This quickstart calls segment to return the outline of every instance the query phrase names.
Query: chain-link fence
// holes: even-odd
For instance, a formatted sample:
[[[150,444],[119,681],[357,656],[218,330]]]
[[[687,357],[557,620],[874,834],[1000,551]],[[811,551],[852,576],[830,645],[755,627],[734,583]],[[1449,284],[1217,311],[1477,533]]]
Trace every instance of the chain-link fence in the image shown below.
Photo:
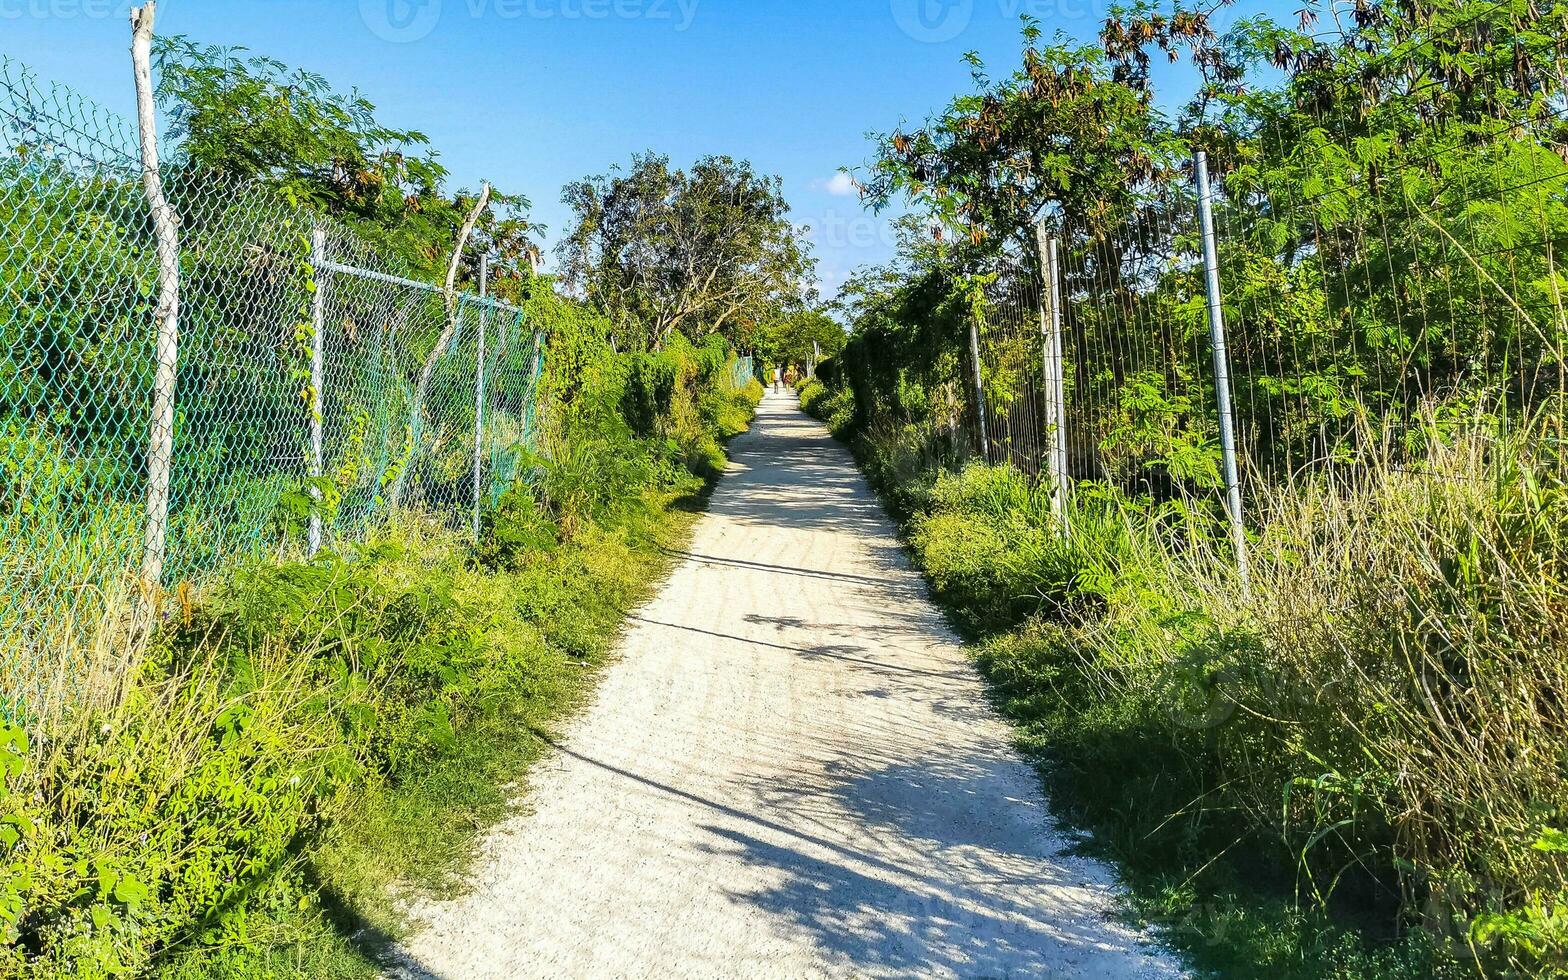
[[[456,527],[477,527],[478,512],[526,472],[536,436],[543,341],[519,309],[473,294],[455,297],[455,332],[439,343],[450,320],[443,290],[404,278],[352,233],[292,205],[266,187],[243,185],[177,167],[164,167],[164,186],[179,228],[180,326],[162,586],[194,581],[236,557],[299,554],[361,536],[396,507],[425,510]],[[150,510],[147,499],[158,302],[158,259],[132,128],[63,88],[44,86],[14,61],[0,63],[0,489],[0,714],[33,715],[52,710],[116,661],[140,596],[137,576]]]
[[[979,358],[971,368],[979,382],[975,390],[975,425],[988,461],[1010,464],[1027,473],[1039,474],[1044,458],[1045,431],[1043,412],[1041,309],[1040,279],[1032,263],[1007,255],[976,282],[984,297],[971,316],[972,344]]]
[[[756,380],[760,380],[757,374],[753,355],[745,355],[734,358],[730,366],[731,373],[730,384],[734,390],[742,390]]]
[[[1049,476],[1055,439],[1067,446],[1054,470],[1069,482],[1096,481],[1156,499],[1207,497],[1223,502],[1239,534],[1241,503],[1250,490],[1312,474],[1352,474],[1371,463],[1419,470],[1430,446],[1461,426],[1543,425],[1560,440],[1568,382],[1568,282],[1560,258],[1568,243],[1568,40],[1535,32],[1498,44],[1499,24],[1476,20],[1337,68],[1330,63],[1292,89],[1218,99],[1193,142],[1209,151],[1157,161],[1156,176],[1079,210],[1093,217],[1074,224],[1052,216],[1041,225],[1042,248],[981,272],[987,300],[978,306],[972,349],[981,374],[978,426],[989,460]],[[1453,78],[1431,78],[1406,62],[1435,50],[1454,52]],[[1061,318],[1061,381],[1050,377],[1054,317]]]

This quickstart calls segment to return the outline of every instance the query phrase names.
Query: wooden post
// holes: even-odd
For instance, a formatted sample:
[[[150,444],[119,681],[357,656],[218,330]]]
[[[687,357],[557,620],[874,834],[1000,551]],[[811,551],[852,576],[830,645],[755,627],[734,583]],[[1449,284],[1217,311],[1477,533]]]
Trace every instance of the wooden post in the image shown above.
[[[488,307],[482,305],[479,314],[480,319],[477,343],[475,382],[476,390],[474,435],[472,532],[476,546],[480,538],[482,499],[481,488],[484,441],[485,370],[488,316]],[[488,297],[489,256],[481,256],[478,293],[482,301]]]
[[[450,260],[443,290],[446,324],[435,345],[426,360],[414,395],[410,419],[411,452],[417,455],[424,401],[437,364],[450,345],[458,324],[459,304],[455,286],[463,252],[480,217],[488,206],[492,192],[490,185],[485,183],[478,199],[456,238]],[[414,462],[412,455],[399,474],[391,495],[391,509],[395,510],[399,507],[408,476]]]

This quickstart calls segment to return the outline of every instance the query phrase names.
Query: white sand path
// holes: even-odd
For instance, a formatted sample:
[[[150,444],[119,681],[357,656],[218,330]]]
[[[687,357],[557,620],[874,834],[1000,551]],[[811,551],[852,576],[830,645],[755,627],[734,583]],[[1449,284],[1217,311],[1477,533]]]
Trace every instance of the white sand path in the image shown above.
[[[404,949],[403,976],[442,978],[965,977],[1158,978],[1183,976],[1171,958],[1116,921],[1113,879],[1105,866],[1066,853],[1074,842],[1049,818],[1033,771],[1009,748],[1009,731],[992,713],[960,645],[933,605],[848,453],[786,395],[769,395],[753,430],[733,444],[734,465],[715,492],[682,561],[654,600],[633,617],[619,660],[607,669],[597,695],[553,756],[535,769],[522,811],[489,835],[473,870],[470,894],[415,909],[420,925]]]

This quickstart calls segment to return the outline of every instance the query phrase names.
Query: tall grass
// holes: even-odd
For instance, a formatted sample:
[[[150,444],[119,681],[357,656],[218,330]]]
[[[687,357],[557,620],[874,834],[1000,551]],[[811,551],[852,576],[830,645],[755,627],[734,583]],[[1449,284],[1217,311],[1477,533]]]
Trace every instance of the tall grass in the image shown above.
[[[1314,893],[1333,887],[1334,863],[1364,862],[1396,870],[1406,913],[1430,930],[1496,949],[1517,969],[1568,969],[1568,933],[1560,907],[1568,898],[1568,775],[1563,764],[1568,748],[1568,523],[1568,488],[1555,430],[1542,425],[1508,432],[1480,423],[1432,440],[1414,467],[1386,451],[1354,479],[1260,493],[1259,561],[1251,593],[1238,595],[1238,584],[1202,574],[1188,554],[1166,553],[1156,567],[1200,586],[1196,599],[1219,627],[1243,634],[1264,660],[1236,671],[1219,655],[1216,692],[1235,713],[1219,742],[1226,771],[1238,774],[1236,798],[1259,824],[1267,820],[1301,846]],[[1278,747],[1266,764],[1247,748],[1254,742]],[[1329,861],[1311,861],[1313,848],[1325,851]]]
[[[153,973],[169,976],[375,976],[376,962],[349,940],[367,925],[388,934],[402,925],[394,892],[451,886],[482,829],[506,814],[528,764],[545,750],[548,727],[581,701],[628,608],[650,587],[686,517],[684,506],[725,463],[718,440],[743,428],[760,392],[714,385],[727,372],[689,369],[647,438],[636,438],[616,409],[617,359],[603,355],[578,391],[580,403],[553,419],[545,455],[486,518],[478,546],[434,516],[402,511],[366,537],[308,561],[280,557],[227,566],[196,588],[184,584],[164,599],[157,629],[127,632],[134,595],[104,596],[98,621],[73,625],[72,634],[97,637],[93,650],[74,650],[61,669],[75,694],[50,714],[34,711],[19,724],[0,715],[0,976],[107,977]]]
[[[1062,810],[1089,827],[1135,879],[1145,912],[1179,916],[1175,932],[1209,964],[1243,976],[1568,976],[1568,473],[1557,428],[1546,424],[1504,425],[1477,415],[1466,422],[1428,420],[1418,434],[1372,438],[1357,465],[1247,490],[1253,574],[1243,583],[1217,507],[1201,499],[1135,500],[1084,484],[1075,494],[1067,537],[1053,524],[1045,493],[1014,471],[974,464],[957,472],[911,469],[908,450],[924,438],[910,426],[869,426],[855,440],[868,473],[905,520],[910,543],[942,601],[975,637],[1000,701],[1047,763]],[[1219,907],[1228,936],[1195,920]],[[827,416],[831,392],[807,399]]]

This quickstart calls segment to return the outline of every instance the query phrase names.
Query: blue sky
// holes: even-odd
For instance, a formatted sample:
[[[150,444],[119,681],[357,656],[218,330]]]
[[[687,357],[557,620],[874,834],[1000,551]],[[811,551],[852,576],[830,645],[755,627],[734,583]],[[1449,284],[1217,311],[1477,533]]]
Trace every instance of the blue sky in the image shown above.
[[[782,177],[798,223],[811,226],[825,292],[830,294],[853,267],[891,255],[884,221],[868,216],[837,171],[864,163],[870,147],[866,134],[920,119],[972,84],[962,53],[977,50],[998,75],[1017,63],[1019,17],[1028,12],[1046,29],[1090,39],[1112,0],[483,0],[161,0],[158,32],[185,35],[204,42],[244,47],[323,74],[342,90],[357,87],[377,104],[384,122],[427,132],[460,187],[488,178],[502,189],[527,195],[552,247],[566,219],[558,197],[564,183],[627,159],[633,151],[655,149],[683,163],[706,153],[729,153]],[[132,102],[126,0],[0,0],[0,52],[127,115]],[[1278,8],[1299,6],[1248,2],[1243,9]]]

